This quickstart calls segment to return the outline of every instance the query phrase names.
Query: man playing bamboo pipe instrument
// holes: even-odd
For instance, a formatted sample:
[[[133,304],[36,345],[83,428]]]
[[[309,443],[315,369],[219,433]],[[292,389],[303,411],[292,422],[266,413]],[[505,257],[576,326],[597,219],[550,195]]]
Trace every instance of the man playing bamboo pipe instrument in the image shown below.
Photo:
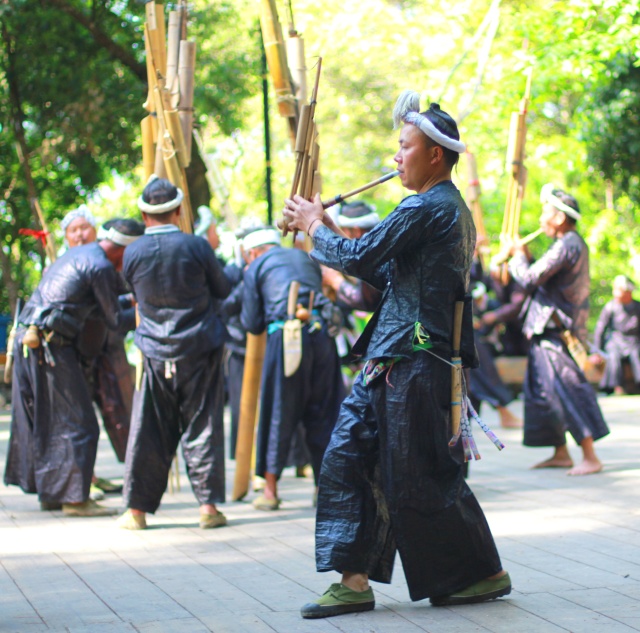
[[[510,593],[511,581],[502,566],[484,514],[463,478],[463,450],[460,443],[450,447],[451,371],[447,360],[452,356],[454,305],[467,295],[476,233],[471,214],[451,180],[451,171],[464,148],[454,120],[434,103],[426,112],[419,113],[419,95],[408,90],[400,96],[393,115],[396,125],[404,122],[395,159],[403,185],[414,192],[387,217],[359,240],[349,240],[336,235],[335,226],[323,209],[318,195],[312,203],[298,196],[285,202],[292,228],[307,232],[313,239],[311,258],[384,289],[383,299],[353,350],[367,362],[344,403],[321,469],[316,528],[316,562],[318,571],[341,571],[343,581],[332,585],[322,597],[302,607],[302,617],[315,618],[373,609],[376,603],[368,579],[389,583],[397,548],[401,557],[412,601],[429,597],[433,605],[463,604],[493,599]],[[470,309],[463,319],[461,353],[465,365],[476,366]]]
[[[588,247],[576,230],[576,224],[581,217],[577,200],[572,196],[550,184],[542,188],[540,225],[547,236],[555,240],[547,252],[533,264],[529,263],[521,243],[507,250],[504,256],[514,255],[509,264],[510,273],[530,296],[525,305],[524,335],[531,341],[524,387],[524,444],[528,446],[554,446],[554,456],[534,466],[538,468],[569,468],[568,475],[585,475],[599,472],[603,467],[594,450],[594,442],[609,433],[598,404],[595,393],[568,347],[568,333],[582,341],[586,340],[586,324],[589,307],[589,260]],[[570,432],[582,449],[584,461],[575,467],[566,446],[566,431]]]

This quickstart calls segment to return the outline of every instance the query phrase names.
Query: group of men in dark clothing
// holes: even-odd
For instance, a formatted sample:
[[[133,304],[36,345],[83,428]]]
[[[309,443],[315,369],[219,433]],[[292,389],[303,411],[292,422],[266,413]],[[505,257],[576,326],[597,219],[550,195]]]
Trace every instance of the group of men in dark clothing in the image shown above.
[[[99,433],[86,368],[107,348],[89,356],[79,344],[91,320],[117,331],[134,302],[138,313],[134,339],[143,359],[133,401],[125,460],[122,529],[145,529],[146,516],[159,508],[176,450],[181,446],[203,529],[223,527],[228,521],[217,505],[225,501],[225,456],[223,422],[225,353],[233,430],[237,425],[245,333],[267,333],[255,470],[265,481],[264,491],[253,503],[259,510],[279,509],[278,485],[296,429],[302,425],[317,488],[316,559],[318,571],[340,571],[343,579],[301,610],[306,619],[374,609],[375,600],[368,581],[390,582],[396,550],[400,554],[412,600],[430,599],[435,606],[480,602],[509,594],[512,582],[502,565],[485,516],[465,480],[462,442],[452,441],[450,360],[457,327],[462,363],[472,371],[477,365],[470,282],[476,235],[471,214],[450,176],[464,147],[454,120],[435,104],[420,113],[417,94],[407,91],[397,102],[393,120],[402,127],[396,160],[403,185],[413,192],[382,222],[371,209],[346,209],[343,223],[334,221],[317,198],[287,200],[285,212],[292,228],[307,234],[314,245],[311,253],[281,246],[279,232],[265,227],[244,237],[246,265],[224,268],[207,241],[178,229],[183,192],[165,179],[151,179],[137,202],[145,226],[130,220],[114,221],[98,241],[74,247],[52,264],[20,315],[16,339],[11,436],[4,481],[38,495],[44,509],[61,507],[68,516],[103,516],[114,512],[89,498]],[[580,213],[577,201],[559,188],[543,188],[541,226],[554,243],[540,259],[532,263],[519,243],[509,246],[509,273],[523,294],[524,334],[529,344],[524,413],[525,445],[553,447],[556,453],[539,467],[567,467],[574,476],[595,473],[603,468],[592,447],[609,431],[569,341],[584,340],[589,290],[588,248],[575,229]],[[337,308],[322,289],[332,287],[343,311],[355,308],[374,312],[349,356],[362,367],[347,398],[334,339]],[[567,429],[583,450],[583,461],[574,467],[565,443]],[[476,315],[488,329],[506,315],[488,307]],[[462,324],[454,325],[454,304],[463,303]],[[615,305],[607,324],[630,310]],[[298,355],[293,372],[286,369],[291,353]],[[293,315],[289,303],[292,283],[296,290]],[[119,284],[117,274],[121,269],[128,293]]]

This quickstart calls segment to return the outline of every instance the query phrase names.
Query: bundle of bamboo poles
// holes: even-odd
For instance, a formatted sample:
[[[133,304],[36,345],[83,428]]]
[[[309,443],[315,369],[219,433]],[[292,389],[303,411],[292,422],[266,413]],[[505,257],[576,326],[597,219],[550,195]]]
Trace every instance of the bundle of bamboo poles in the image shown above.
[[[296,173],[298,173],[298,161],[302,161],[303,153],[307,155],[305,170],[300,163],[299,178],[304,174],[304,184],[305,190],[319,188],[318,161],[318,147],[310,142],[309,122],[314,119],[307,114],[306,123],[302,126],[299,104],[306,101],[306,72],[303,40],[294,29],[292,14],[289,29],[289,38],[285,47],[282,29],[274,0],[260,0],[260,23],[268,66],[275,90],[279,114],[286,119],[292,148],[296,150]],[[236,451],[236,469],[232,494],[232,500],[241,500],[248,492],[251,473],[252,458],[255,449],[254,436],[259,407],[260,386],[267,336],[248,334]],[[308,149],[313,147],[314,157],[311,161]],[[304,126],[304,142],[299,132]],[[302,190],[296,187],[295,194]],[[314,131],[313,140],[318,135]]]
[[[165,28],[164,4],[148,2],[146,6],[145,41],[146,61],[149,91],[144,107],[150,114],[141,120],[143,162],[146,179],[153,174],[166,178],[183,191],[184,197],[180,219],[180,228],[185,232],[191,233],[193,229],[193,217],[185,169],[190,165],[193,124],[193,108],[194,76],[196,43],[186,39],[187,11],[186,4],[183,0],[177,10],[169,12],[168,29]]]
[[[296,133],[298,126],[298,102],[294,90],[291,72],[288,65],[287,52],[277,11],[275,0],[261,0],[260,7],[260,21],[263,40],[269,71],[273,81],[278,109],[281,116],[287,119],[290,138],[293,147],[295,143]],[[302,40],[291,26],[290,31],[290,40],[294,38],[293,33],[295,33],[296,42],[292,43],[289,50],[296,61],[295,65],[296,69],[304,66],[304,50]],[[306,85],[306,79],[298,85]]]
[[[512,244],[518,239],[521,210],[526,186],[527,171],[524,164],[526,139],[526,119],[531,92],[531,82],[532,74],[530,69],[527,75],[525,94],[520,102],[518,111],[512,113],[510,125],[506,167],[509,177],[506,202],[500,239],[500,244],[503,249]],[[508,272],[505,265],[502,275],[504,284],[508,279]]]
[[[465,154],[467,159],[467,202],[471,209],[476,229],[476,240],[478,256],[484,270],[486,270],[485,264],[486,257],[489,252],[488,240],[484,223],[482,208],[480,202],[480,195],[481,191],[476,160],[475,156],[467,149]]]

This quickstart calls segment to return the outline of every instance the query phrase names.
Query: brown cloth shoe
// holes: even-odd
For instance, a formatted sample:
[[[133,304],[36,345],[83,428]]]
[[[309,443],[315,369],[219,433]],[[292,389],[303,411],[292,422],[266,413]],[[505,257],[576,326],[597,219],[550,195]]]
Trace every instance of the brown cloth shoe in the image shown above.
[[[88,500],[80,504],[75,504],[63,503],[62,505],[63,515],[71,517],[97,517],[112,516],[118,513],[117,509],[100,505],[91,499]]]

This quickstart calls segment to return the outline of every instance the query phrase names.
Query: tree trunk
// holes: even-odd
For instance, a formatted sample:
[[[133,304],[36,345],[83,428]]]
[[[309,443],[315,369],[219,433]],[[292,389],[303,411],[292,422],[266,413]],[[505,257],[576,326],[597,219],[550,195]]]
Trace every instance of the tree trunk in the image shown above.
[[[29,150],[24,131],[23,123],[25,118],[22,109],[20,94],[14,62],[15,53],[11,44],[11,36],[4,25],[2,31],[3,40],[5,44],[7,59],[7,69],[6,76],[9,89],[9,94],[11,106],[11,121],[15,135],[19,160],[24,173],[30,205],[37,225],[42,230],[47,231],[47,225],[40,207],[33,177],[29,162]],[[52,263],[56,258],[56,251],[52,236],[47,233],[45,251]]]

